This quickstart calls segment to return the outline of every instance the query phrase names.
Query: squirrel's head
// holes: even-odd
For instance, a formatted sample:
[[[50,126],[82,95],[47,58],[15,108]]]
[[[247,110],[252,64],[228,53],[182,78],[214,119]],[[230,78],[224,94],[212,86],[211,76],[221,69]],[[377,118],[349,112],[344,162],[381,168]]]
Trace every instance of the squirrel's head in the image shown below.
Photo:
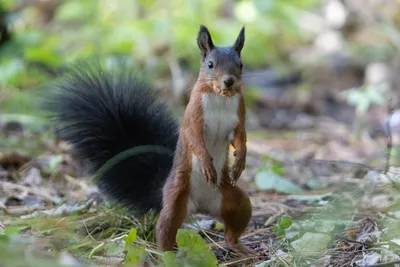
[[[242,69],[243,65],[241,59],[241,51],[244,45],[245,37],[245,30],[243,26],[233,46],[227,47],[220,47],[214,46],[211,36],[208,30],[205,26],[201,25],[199,33],[198,32],[197,42],[201,52],[200,78],[202,83],[204,83],[213,88],[216,93],[226,96],[231,96],[239,92],[241,88],[241,83]]]

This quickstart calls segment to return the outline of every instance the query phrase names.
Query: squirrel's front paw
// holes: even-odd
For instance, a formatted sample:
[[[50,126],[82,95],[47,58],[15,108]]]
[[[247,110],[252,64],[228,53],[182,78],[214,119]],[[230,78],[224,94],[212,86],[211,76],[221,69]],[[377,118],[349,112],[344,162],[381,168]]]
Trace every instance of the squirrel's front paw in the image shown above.
[[[231,181],[232,185],[235,185],[240,176],[245,168],[246,162],[246,152],[244,152],[236,150],[234,153],[235,159],[234,165],[232,166],[231,173]]]
[[[202,172],[207,182],[212,185],[216,186],[217,182],[217,173],[212,161],[212,159],[203,163],[202,170]]]

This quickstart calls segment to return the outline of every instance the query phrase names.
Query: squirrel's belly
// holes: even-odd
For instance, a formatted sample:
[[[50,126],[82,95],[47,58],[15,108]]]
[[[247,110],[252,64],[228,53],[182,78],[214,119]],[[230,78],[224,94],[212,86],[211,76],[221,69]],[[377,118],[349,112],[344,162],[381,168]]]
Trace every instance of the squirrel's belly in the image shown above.
[[[222,196],[219,190],[217,190],[209,184],[207,182],[202,173],[199,160],[192,154],[192,171],[190,179],[190,190],[188,206],[188,215],[198,212],[203,213],[207,213],[214,216],[218,219],[220,214]]]
[[[220,184],[222,179],[222,170],[227,162],[229,142],[233,136],[233,132],[238,122],[237,112],[239,103],[239,96],[226,97],[212,93],[202,95],[202,101],[204,121],[204,139],[207,150],[212,158],[217,174],[218,184]],[[199,160],[192,154],[192,171],[190,181],[190,194],[188,206],[188,215],[198,212],[211,214],[217,218],[220,218],[221,202],[222,197],[220,191],[208,184],[202,173]]]
[[[197,212],[210,214],[218,219],[220,215],[221,204],[222,196],[219,190],[207,183],[206,179],[203,175],[201,168],[200,162],[195,155],[192,155],[192,170],[190,180],[190,194],[188,208],[188,214],[192,214]],[[219,140],[212,138],[205,137],[205,140],[208,151],[213,159],[214,166],[217,173],[217,184],[220,185],[222,180],[222,171],[227,161],[229,145],[227,138],[222,138]]]

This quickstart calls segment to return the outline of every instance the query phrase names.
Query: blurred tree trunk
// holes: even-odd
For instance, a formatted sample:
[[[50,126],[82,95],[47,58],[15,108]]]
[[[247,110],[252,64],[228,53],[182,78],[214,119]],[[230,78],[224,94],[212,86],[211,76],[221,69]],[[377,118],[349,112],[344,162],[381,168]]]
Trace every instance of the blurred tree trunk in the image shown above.
[[[8,29],[6,21],[7,14],[8,14],[6,10],[0,5],[0,46],[1,46],[11,39],[11,35]]]

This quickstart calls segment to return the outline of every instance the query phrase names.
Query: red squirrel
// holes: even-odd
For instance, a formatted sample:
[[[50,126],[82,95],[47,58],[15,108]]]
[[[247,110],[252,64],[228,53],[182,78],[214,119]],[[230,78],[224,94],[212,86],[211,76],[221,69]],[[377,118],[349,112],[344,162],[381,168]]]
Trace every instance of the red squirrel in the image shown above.
[[[197,38],[197,43],[201,53],[199,77],[191,93],[180,127],[169,113],[166,105],[157,99],[155,93],[148,84],[126,66],[109,70],[96,66],[85,64],[76,68],[55,86],[55,93],[47,104],[55,120],[59,137],[71,143],[74,150],[75,157],[90,173],[95,173],[109,160],[127,149],[144,146],[157,146],[170,149],[171,153],[144,152],[121,161],[100,176],[98,183],[100,189],[118,201],[132,208],[135,213],[142,214],[154,210],[160,212],[156,229],[157,248],[162,251],[173,251],[177,232],[187,216],[196,213],[208,214],[225,224],[225,242],[235,251],[242,253],[250,251],[238,242],[251,219],[252,207],[248,194],[235,184],[245,167],[247,150],[245,124],[246,110],[241,88],[242,63],[241,54],[245,39],[245,28],[242,28],[232,47],[218,47],[214,45],[208,29],[201,25]],[[228,164],[229,144],[234,147],[234,164],[230,171]]]

